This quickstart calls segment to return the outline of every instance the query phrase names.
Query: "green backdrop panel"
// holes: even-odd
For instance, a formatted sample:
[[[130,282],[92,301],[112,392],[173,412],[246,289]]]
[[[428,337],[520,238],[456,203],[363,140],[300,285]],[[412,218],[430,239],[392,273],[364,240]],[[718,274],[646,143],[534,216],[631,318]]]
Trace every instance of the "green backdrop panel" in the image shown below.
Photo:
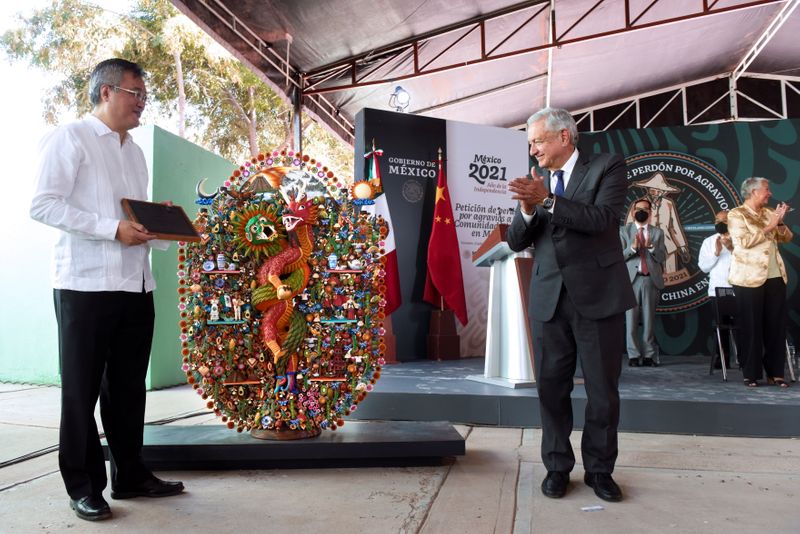
[[[151,170],[151,198],[155,201],[169,200],[183,207],[190,219],[194,219],[199,206],[195,204],[196,196],[195,188],[199,179],[207,177],[206,190],[211,191],[219,187],[237,166],[226,160],[182,138],[156,127],[151,127],[152,133],[150,137],[152,144],[145,152],[152,159],[148,163]],[[157,283],[157,289],[154,294],[156,320],[148,379],[148,389],[155,389],[185,383],[186,377],[181,368],[182,363],[178,309],[177,244],[173,243],[167,251],[153,251],[151,258],[152,270]]]
[[[592,152],[616,152],[624,154],[629,163],[629,202],[649,191],[639,186],[660,171],[674,190],[665,197],[676,206],[689,256],[688,262],[675,257],[675,271],[684,279],[663,291],[656,328],[657,340],[664,354],[710,354],[713,346],[712,312],[706,298],[705,277],[697,267],[697,255],[703,239],[713,233],[713,213],[724,207],[734,208],[740,201],[739,190],[742,182],[753,175],[770,179],[773,196],[772,205],[783,200],[797,208],[800,177],[800,120],[780,120],[775,121],[730,123],[699,126],[633,129],[585,134],[580,135],[580,149]],[[800,293],[797,288],[800,271],[800,215],[795,211],[787,215],[786,222],[795,234],[795,241],[780,248],[788,273],[789,340],[800,339]]]

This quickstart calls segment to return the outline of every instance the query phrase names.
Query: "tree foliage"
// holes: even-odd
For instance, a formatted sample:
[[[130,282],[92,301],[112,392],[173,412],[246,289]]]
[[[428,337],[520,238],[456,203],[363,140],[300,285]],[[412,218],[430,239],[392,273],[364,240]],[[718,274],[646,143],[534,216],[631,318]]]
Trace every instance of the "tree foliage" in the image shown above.
[[[145,120],[170,130],[237,163],[261,151],[291,145],[291,108],[272,89],[175,9],[167,0],[137,0],[126,13],[116,13],[82,0],[53,0],[51,4],[26,16],[18,16],[18,26],[0,36],[0,47],[11,61],[23,61],[38,69],[57,75],[57,81],[43,98],[43,116],[48,124],[56,124],[65,110],[81,115],[91,110],[87,92],[88,75],[95,64],[110,57],[123,57],[140,64],[148,74],[149,97]],[[304,116],[304,151],[348,174],[352,174],[352,150]]]

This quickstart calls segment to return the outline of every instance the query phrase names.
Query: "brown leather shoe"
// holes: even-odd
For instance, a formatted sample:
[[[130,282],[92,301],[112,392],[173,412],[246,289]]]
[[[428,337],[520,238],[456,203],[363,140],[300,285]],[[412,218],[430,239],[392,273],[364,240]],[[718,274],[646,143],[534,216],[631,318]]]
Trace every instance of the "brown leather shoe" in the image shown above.
[[[542,483],[541,488],[543,494],[548,497],[553,498],[562,498],[566,493],[569,480],[569,473],[554,471],[549,471]]]
[[[120,484],[112,485],[111,495],[112,499],[125,499],[139,497],[147,497],[154,498],[165,497],[179,494],[184,491],[184,486],[182,482],[178,481],[164,481],[152,475],[149,478],[141,482],[131,485]]]
[[[586,485],[593,488],[596,496],[604,500],[612,502],[618,502],[622,500],[622,493],[620,488],[614,481],[610,473],[593,473],[585,472],[584,481]]]
[[[102,496],[93,496],[89,495],[78,499],[70,499],[70,506],[75,512],[78,517],[84,520],[91,521],[98,521],[110,518],[112,514],[108,504]]]

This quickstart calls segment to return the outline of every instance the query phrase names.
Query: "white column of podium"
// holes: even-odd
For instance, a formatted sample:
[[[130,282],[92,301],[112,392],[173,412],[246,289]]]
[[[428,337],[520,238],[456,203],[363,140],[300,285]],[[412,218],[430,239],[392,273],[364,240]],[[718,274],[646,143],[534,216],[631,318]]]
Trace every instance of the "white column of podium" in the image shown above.
[[[476,264],[485,265],[491,261],[487,321],[487,330],[484,374],[468,376],[468,379],[505,387],[514,388],[535,387],[535,381],[528,335],[528,327],[518,269],[515,260],[519,258],[530,258],[531,254],[527,252],[514,253],[503,242],[500,246],[504,251],[494,250],[491,258],[484,257]]]

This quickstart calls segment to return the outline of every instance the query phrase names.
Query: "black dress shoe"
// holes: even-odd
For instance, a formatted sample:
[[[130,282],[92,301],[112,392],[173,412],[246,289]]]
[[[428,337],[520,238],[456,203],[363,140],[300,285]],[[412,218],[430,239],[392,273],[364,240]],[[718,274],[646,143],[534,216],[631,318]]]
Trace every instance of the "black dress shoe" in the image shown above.
[[[638,358],[630,358],[628,361],[629,368],[630,367],[640,367],[641,364]]]
[[[86,496],[79,499],[70,499],[70,506],[79,518],[89,521],[97,521],[110,518],[112,514],[108,504],[102,496]]]
[[[149,497],[153,498],[170,496],[179,494],[184,491],[184,486],[182,482],[178,481],[164,481],[159,479],[152,474],[151,477],[141,482],[131,485],[120,484],[112,485],[111,497],[114,499],[125,499],[139,497]]]
[[[650,367],[656,367],[657,365],[654,359],[650,358],[644,358],[642,364],[643,366]]]
[[[586,472],[584,478],[585,484],[593,488],[596,495],[601,499],[612,502],[617,502],[622,500],[622,492],[609,473],[592,473]]]
[[[541,488],[543,494],[548,497],[553,498],[562,498],[566,493],[567,487],[569,480],[569,473],[553,471],[549,471],[542,483]]]

